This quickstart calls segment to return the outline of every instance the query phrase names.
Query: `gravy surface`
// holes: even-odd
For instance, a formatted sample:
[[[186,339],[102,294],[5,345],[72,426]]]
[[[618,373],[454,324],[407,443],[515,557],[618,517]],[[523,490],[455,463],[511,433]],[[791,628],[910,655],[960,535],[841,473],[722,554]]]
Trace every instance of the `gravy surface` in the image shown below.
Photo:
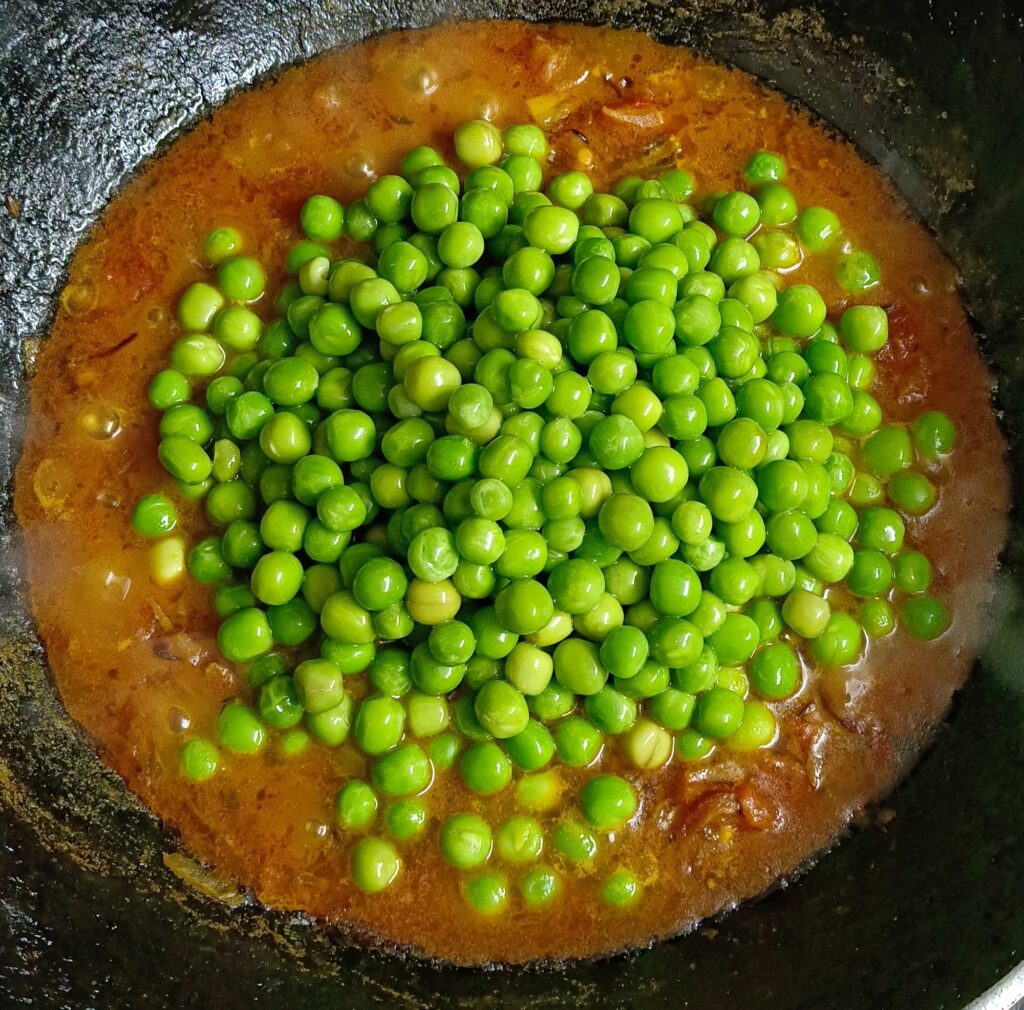
[[[852,149],[750,78],[627,31],[490,22],[393,35],[315,60],[259,90],[240,95],[155,160],[116,198],[74,260],[53,331],[37,357],[25,451],[17,475],[16,507],[27,545],[33,607],[61,697],[112,768],[180,837],[184,848],[274,907],[303,910],[433,955],[467,963],[592,954],[644,943],[760,892],[835,840],[854,810],[888,791],[942,717],[980,645],[989,580],[1004,538],[1007,489],[1002,440],[989,402],[989,380],[957,298],[954,272],[931,236],[910,217],[890,185]],[[145,390],[177,334],[172,308],[181,289],[200,277],[202,237],[219,224],[238,228],[277,286],[285,253],[298,236],[298,209],[309,194],[326,191],[347,204],[414,145],[429,142],[450,157],[453,126],[484,113],[501,123],[536,121],[548,132],[555,155],[550,171],[582,167],[604,188],[626,173],[654,175],[678,164],[696,174],[700,193],[739,186],[745,157],[761,147],[780,152],[801,205],[824,204],[839,214],[847,239],[879,258],[883,282],[865,298],[890,308],[891,334],[873,391],[894,420],[911,420],[925,408],[943,409],[958,425],[958,448],[932,472],[941,502],[925,519],[908,521],[908,539],[935,563],[935,590],[954,615],[950,631],[932,643],[913,642],[901,632],[873,644],[859,667],[821,675],[810,668],[800,694],[772,707],[780,721],[779,741],[770,749],[738,756],[721,747],[704,763],[673,763],[654,775],[618,767],[615,749],[607,746],[600,770],[617,769],[639,788],[643,813],[637,827],[604,844],[591,871],[562,873],[562,898],[543,912],[529,912],[514,896],[505,914],[484,919],[463,901],[459,874],[441,862],[435,821],[456,810],[482,811],[493,824],[512,809],[512,789],[492,799],[470,794],[452,774],[430,792],[433,828],[402,848],[406,869],[390,891],[369,897],[354,886],[346,869],[349,842],[333,827],[333,798],[345,779],[366,774],[365,759],[351,748],[312,747],[296,760],[269,746],[254,757],[226,756],[216,777],[191,785],[178,774],[178,748],[190,735],[211,735],[223,702],[245,692],[244,673],[219,657],[208,590],[188,578],[161,588],[150,579],[146,544],[130,528],[131,507],[143,493],[174,490],[156,460],[157,419]],[[599,883],[618,865],[634,870],[646,884],[643,899],[627,910],[599,902]],[[791,274],[820,288],[834,317],[849,300],[834,282],[832,258],[820,254]],[[189,542],[208,532],[201,509],[180,500],[181,531]],[[587,771],[559,768],[570,804]],[[258,303],[256,310],[270,320],[274,306]]]

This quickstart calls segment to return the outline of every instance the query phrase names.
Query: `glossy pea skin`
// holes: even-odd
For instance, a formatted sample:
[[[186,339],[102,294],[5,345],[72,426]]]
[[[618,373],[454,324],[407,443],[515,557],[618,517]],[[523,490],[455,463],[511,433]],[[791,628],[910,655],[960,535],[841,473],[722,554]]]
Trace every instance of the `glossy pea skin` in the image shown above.
[[[617,679],[627,679],[638,674],[647,660],[649,653],[649,645],[646,635],[637,628],[625,626],[613,630],[606,636],[601,644],[599,654],[600,660]],[[673,588],[678,588],[674,581]]]
[[[371,894],[383,891],[393,883],[402,868],[402,860],[393,844],[384,839],[369,837],[359,840],[353,848],[350,861],[351,874],[356,884],[363,890]]]
[[[715,687],[699,696],[693,718],[695,728],[702,736],[713,739],[724,739],[732,735],[739,727],[743,714],[743,700],[739,695],[723,688]]]
[[[779,700],[790,696],[797,688],[801,675],[799,660],[791,647],[781,642],[775,642],[764,646],[754,655],[750,669],[750,684],[761,696],[771,700]]]
[[[449,864],[458,869],[472,869],[480,866],[489,859],[493,845],[493,837],[491,829],[484,820],[473,814],[464,813],[451,816],[442,824],[438,843],[442,855]]]
[[[262,748],[266,738],[265,731],[256,713],[242,702],[230,702],[221,711],[217,724],[219,742],[227,749],[239,754],[254,754]]]
[[[389,834],[396,840],[405,841],[414,838],[423,832],[427,825],[428,819],[428,813],[426,805],[419,800],[409,799],[390,804],[385,810],[384,819]]]
[[[949,612],[943,603],[934,597],[926,596],[915,596],[905,601],[902,607],[901,614],[903,621],[913,637],[927,641],[938,637],[946,631],[951,622]]]
[[[474,744],[464,752],[459,762],[459,773],[463,781],[471,791],[486,795],[498,792],[505,788],[511,780],[511,765],[505,754],[497,744],[489,741],[482,741]]]
[[[672,756],[673,748],[673,736],[664,728],[649,718],[641,718],[624,734],[619,739],[620,748],[625,758],[637,769],[656,769],[664,766]]]
[[[395,648],[380,649],[370,665],[370,682],[379,693],[395,699],[407,694],[414,683],[409,673],[409,657],[403,650]]]
[[[199,738],[194,738],[183,745],[179,753],[179,767],[183,776],[193,782],[202,782],[207,780],[215,774],[219,765],[219,757],[216,747],[210,741]]]
[[[268,621],[264,612],[254,607],[247,607],[234,613],[223,622],[218,631],[218,643],[223,656],[234,662],[246,662],[259,657],[270,651],[273,643],[272,633]]]
[[[340,828],[349,831],[361,831],[370,826],[376,818],[379,803],[376,795],[368,783],[358,780],[351,780],[342,787],[335,800],[335,816]]]
[[[372,767],[372,777],[375,787],[386,796],[404,796],[421,792],[429,785],[432,775],[432,768],[429,760],[422,748],[415,744],[403,744],[377,758]]]
[[[861,606],[858,612],[858,617],[868,636],[872,638],[884,637],[893,631],[896,626],[896,616],[892,606],[886,599],[867,599]]]
[[[370,696],[362,701],[358,707],[352,729],[355,742],[368,755],[378,755],[387,751],[400,740],[404,728],[405,712],[401,704],[393,698]]]
[[[174,530],[178,520],[176,510],[170,499],[162,495],[145,495],[138,501],[132,515],[132,525],[139,534],[148,538],[159,537]]]
[[[509,756],[516,765],[525,771],[535,771],[550,763],[555,753],[555,742],[549,730],[541,723],[532,717],[522,731],[504,741],[504,746]]]
[[[637,716],[637,702],[633,698],[611,686],[607,685],[594,694],[587,697],[584,702],[584,708],[589,719],[600,729],[607,733],[618,734],[625,732],[635,723]]]
[[[493,736],[500,739],[516,736],[526,728],[529,718],[529,712],[524,694],[506,681],[492,679],[482,686],[475,698],[475,713],[481,725]]]
[[[638,803],[635,791],[627,781],[617,775],[600,775],[589,779],[584,785],[580,794],[580,807],[589,823],[600,829],[611,829],[619,827],[631,818],[636,811]]]
[[[508,884],[506,878],[500,874],[482,874],[467,880],[462,889],[467,902],[477,913],[486,916],[492,916],[500,914],[507,905],[508,897]]]
[[[570,862],[588,862],[596,856],[599,848],[597,838],[587,826],[571,818],[567,818],[558,822],[551,831],[552,848]]]
[[[505,861],[512,864],[524,864],[536,861],[542,853],[544,845],[544,836],[541,826],[537,820],[529,816],[515,815],[506,820],[499,828],[495,838],[495,845],[498,856]]]
[[[913,426],[914,443],[918,453],[926,459],[937,458],[950,453],[954,448],[956,437],[956,429],[951,419],[940,411],[926,411],[918,417]]]

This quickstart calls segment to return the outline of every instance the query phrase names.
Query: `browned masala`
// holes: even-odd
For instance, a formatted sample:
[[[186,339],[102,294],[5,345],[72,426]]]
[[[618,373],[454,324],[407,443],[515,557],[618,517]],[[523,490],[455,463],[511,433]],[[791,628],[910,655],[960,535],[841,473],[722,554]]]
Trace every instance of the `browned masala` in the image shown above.
[[[886,791],[944,713],[978,649],[988,582],[1004,537],[1007,484],[987,376],[958,301],[953,270],[930,235],[911,219],[889,185],[850,148],[752,80],[632,33],[577,27],[540,28],[518,23],[486,23],[395,35],[319,59],[233,101],[155,161],[116,198],[77,255],[52,335],[40,352],[15,503],[27,544],[35,615],[68,711],[98,740],[103,759],[179,834],[186,848],[272,905],[352,923],[423,952],[465,962],[588,954],[644,943],[761,891],[833,841],[855,809]],[[348,841],[331,827],[332,798],[345,778],[366,773],[364,759],[350,749],[311,748],[301,760],[285,761],[271,745],[258,758],[230,758],[206,785],[189,785],[177,773],[177,749],[190,733],[210,734],[222,703],[245,691],[243,675],[217,656],[206,591],[187,579],[161,590],[149,578],[145,544],[130,531],[130,510],[141,493],[170,487],[155,457],[157,421],[144,392],[176,336],[171,308],[180,289],[200,275],[201,238],[215,225],[233,224],[267,266],[278,264],[297,234],[297,211],[306,195],[323,190],[349,203],[366,186],[360,165],[393,172],[403,151],[425,141],[450,154],[453,125],[484,110],[503,123],[528,119],[527,99],[541,94],[557,168],[585,167],[602,186],[628,172],[655,173],[679,163],[695,172],[702,191],[736,187],[746,155],[764,146],[783,154],[800,204],[825,203],[838,213],[852,242],[877,253],[885,281],[869,298],[891,308],[892,340],[880,357],[877,394],[891,417],[910,420],[927,406],[948,411],[960,428],[959,448],[934,474],[941,503],[924,521],[911,522],[909,539],[935,560],[937,590],[955,614],[951,631],[931,644],[912,643],[900,633],[877,645],[858,669],[821,676],[811,670],[801,694],[777,708],[782,731],[775,747],[746,757],[720,752],[696,767],[675,762],[656,776],[627,772],[644,798],[638,826],[607,842],[591,871],[563,873],[563,894],[552,910],[530,914],[514,895],[506,915],[482,920],[459,896],[460,879],[437,855],[436,826],[404,850],[406,869],[389,893],[368,898],[351,885],[346,866]],[[451,774],[430,793],[433,812],[476,809],[495,822],[512,806],[512,790],[490,801],[467,794]],[[647,882],[645,897],[630,911],[610,910],[597,901],[599,882],[616,865],[634,869]],[[823,289],[834,313],[845,305],[828,257],[817,257],[796,274]],[[119,419],[117,436],[98,439],[89,429],[104,415]],[[202,533],[204,519],[182,501],[186,534]],[[566,802],[571,804],[582,773],[566,770]],[[416,90],[426,67],[436,74],[436,91]],[[603,766],[618,767],[610,745]]]

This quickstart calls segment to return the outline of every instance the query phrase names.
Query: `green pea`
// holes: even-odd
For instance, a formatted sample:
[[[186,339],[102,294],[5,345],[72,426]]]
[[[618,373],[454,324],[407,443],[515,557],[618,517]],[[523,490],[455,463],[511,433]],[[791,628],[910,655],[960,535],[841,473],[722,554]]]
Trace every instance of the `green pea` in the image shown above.
[[[231,702],[222,709],[217,722],[218,738],[222,746],[236,753],[243,754],[251,754],[260,750],[265,740],[265,730],[257,715],[252,709],[240,702]]]
[[[214,744],[207,740],[200,738],[190,740],[183,745],[179,753],[179,764],[182,775],[193,782],[202,782],[207,780],[215,774],[219,765],[219,754]]]
[[[579,228],[579,219],[571,210],[561,207],[541,205],[536,207],[528,212],[523,223],[524,235],[530,244],[552,255],[562,254],[568,251],[576,240]]]
[[[800,664],[796,654],[790,646],[780,642],[764,645],[753,657],[750,669],[750,682],[756,692],[770,700],[778,700],[788,697],[796,691],[801,677]]]
[[[902,549],[905,533],[905,525],[899,514],[889,508],[867,508],[861,514],[856,536],[864,548],[879,551],[889,556],[895,555]]]
[[[524,903],[530,908],[542,908],[557,898],[560,888],[558,877],[551,869],[544,867],[534,867],[527,871],[520,880],[520,890]]]
[[[177,514],[173,504],[165,495],[146,495],[139,500],[133,512],[132,523],[135,530],[143,536],[151,538],[159,537],[174,530],[177,524]]]
[[[586,767],[598,759],[603,747],[601,732],[584,719],[576,716],[570,716],[561,720],[556,726],[554,734],[555,745],[560,758],[564,763],[574,767]]]
[[[797,230],[800,240],[807,249],[812,252],[819,252],[829,247],[834,241],[840,230],[840,223],[835,214],[825,208],[817,206],[804,209],[797,221]]]
[[[880,551],[859,550],[854,552],[852,563],[846,578],[847,585],[855,595],[865,597],[879,596],[887,591],[893,579],[894,564]]]
[[[466,813],[460,813],[449,817],[442,825],[439,836],[439,845],[442,856],[449,864],[458,869],[473,869],[482,865],[489,859],[493,845],[493,839],[490,827],[478,816]]]
[[[294,726],[302,719],[303,711],[302,703],[295,689],[293,679],[288,676],[275,676],[266,681],[261,688],[259,695],[259,714],[263,721],[273,728],[284,729]]]
[[[547,687],[553,674],[553,659],[548,653],[526,642],[518,642],[505,660],[505,676],[512,685],[525,695],[537,695]]]
[[[373,785],[382,793],[388,796],[402,796],[421,792],[429,785],[432,775],[432,768],[429,760],[422,748],[415,744],[404,744],[378,757],[372,768]]]
[[[551,840],[554,850],[567,859],[573,862],[590,862],[598,853],[598,841],[592,831],[581,822],[571,819],[565,819],[557,823],[551,831]]]
[[[880,281],[880,270],[877,262],[871,254],[862,250],[855,250],[841,257],[837,263],[836,272],[836,277],[840,285],[845,291],[856,294],[877,286]]]
[[[423,832],[426,827],[428,818],[427,808],[422,801],[415,799],[409,799],[390,804],[385,810],[384,819],[388,832],[394,839],[402,841],[414,838]]]
[[[901,615],[913,637],[924,640],[930,640],[938,637],[946,631],[951,622],[947,608],[938,600],[929,596],[915,596],[905,601],[901,609]]]
[[[561,796],[562,784],[557,773],[550,771],[523,776],[517,784],[516,793],[516,799],[519,805],[528,810],[539,811],[550,810],[556,806]]]
[[[341,671],[336,664],[328,659],[310,659],[298,664],[294,673],[296,691],[306,711],[313,713],[322,712],[335,707],[341,703],[345,695]]]
[[[529,711],[523,694],[510,684],[500,680],[492,680],[483,685],[476,696],[475,705],[476,716],[483,727],[493,736],[499,739],[504,739],[515,736],[525,729],[529,718]]]
[[[522,731],[504,741],[505,748],[509,756],[516,765],[525,771],[534,771],[550,763],[555,751],[555,743],[549,731],[539,722],[531,718]]]
[[[508,886],[505,877],[499,874],[484,874],[472,878],[465,883],[464,888],[465,898],[475,911],[483,915],[490,916],[497,915],[506,907],[508,899]]]
[[[698,696],[693,717],[694,727],[702,736],[717,740],[729,737],[738,729],[743,716],[743,699],[732,691],[719,687],[714,687]]]
[[[584,695],[596,693],[607,682],[608,671],[600,659],[598,648],[594,643],[573,637],[560,642],[554,651],[554,673],[559,685],[567,690]]]
[[[861,605],[858,616],[867,634],[873,638],[883,637],[893,631],[896,626],[896,619],[894,611],[890,603],[883,599],[868,599]]]
[[[760,208],[756,200],[747,193],[735,192],[725,195],[715,203],[713,215],[715,223],[726,235],[737,236],[747,235],[756,228],[760,219]]]
[[[437,771],[446,771],[453,767],[460,751],[460,739],[453,734],[445,733],[431,739],[428,748],[429,758]]]
[[[254,567],[251,578],[251,588],[257,599],[266,604],[275,605],[286,603],[296,595],[301,587],[303,576],[302,562],[295,555],[282,551],[272,551],[261,556]]]
[[[623,627],[612,630],[601,644],[599,652],[600,662],[618,679],[627,679],[638,674],[648,658],[649,648],[647,639],[643,632],[634,627]],[[682,591],[684,595],[693,593],[688,581],[684,579],[686,585]],[[659,587],[659,598],[665,590]]]
[[[923,475],[909,470],[895,474],[890,480],[888,486],[888,494],[894,504],[908,514],[915,516],[925,515],[936,504],[937,492],[933,484]]]
[[[363,700],[358,707],[352,729],[355,742],[364,753],[374,756],[382,754],[394,747],[401,738],[405,722],[405,711],[401,703],[393,698],[380,696],[370,696]]]
[[[236,255],[228,258],[220,263],[217,275],[219,286],[227,297],[237,302],[251,302],[260,298],[265,289],[266,278],[263,270],[259,263],[250,257]]]
[[[582,788],[580,795],[580,805],[585,817],[594,826],[601,829],[612,829],[620,827],[633,816],[637,809],[637,799],[635,791],[630,784],[617,775],[601,775],[589,779]]]
[[[678,750],[681,760],[688,762],[694,762],[702,760],[710,755],[715,750],[715,741],[700,735],[696,730],[691,727],[680,733],[677,739]]]
[[[459,763],[459,773],[466,786],[474,792],[486,795],[498,792],[505,788],[511,780],[511,763],[498,745],[489,741],[482,741],[472,745],[462,756]]]
[[[540,856],[543,849],[544,838],[540,824],[532,817],[517,815],[506,820],[498,830],[495,840],[498,855],[507,862],[514,864],[523,864],[536,861]]]
[[[927,411],[919,416],[913,426],[914,443],[918,453],[926,459],[934,459],[950,453],[954,447],[956,436],[955,426],[948,416],[938,411]]]
[[[378,808],[377,796],[368,783],[358,780],[351,780],[344,785],[338,793],[335,802],[335,815],[339,826],[346,831],[362,831],[369,827],[375,820]]]
[[[218,632],[218,643],[223,656],[234,662],[247,662],[269,652],[273,643],[272,633],[265,613],[254,607],[248,607],[234,613],[222,623]]]
[[[243,244],[242,237],[237,230],[229,226],[224,226],[213,229],[204,240],[204,255],[207,262],[215,265],[233,254],[240,252]]]
[[[587,715],[599,729],[612,734],[619,734],[625,732],[635,723],[637,716],[637,705],[635,699],[607,685],[595,694],[587,697],[584,704]]]
[[[191,396],[191,386],[188,379],[179,371],[168,369],[157,373],[152,379],[148,388],[148,398],[151,405],[158,410],[165,410],[188,401]]]
[[[642,886],[635,874],[627,870],[620,870],[614,872],[606,879],[601,888],[602,899],[608,904],[618,907],[627,907],[635,903],[642,894]]]
[[[377,893],[384,890],[394,882],[402,868],[402,861],[393,844],[381,838],[367,837],[358,841],[351,851],[350,868],[354,882],[363,890],[369,893]]]
[[[926,592],[930,587],[932,580],[932,564],[925,555],[916,551],[903,551],[895,556],[892,565],[896,586],[900,591],[909,594],[918,594]]]

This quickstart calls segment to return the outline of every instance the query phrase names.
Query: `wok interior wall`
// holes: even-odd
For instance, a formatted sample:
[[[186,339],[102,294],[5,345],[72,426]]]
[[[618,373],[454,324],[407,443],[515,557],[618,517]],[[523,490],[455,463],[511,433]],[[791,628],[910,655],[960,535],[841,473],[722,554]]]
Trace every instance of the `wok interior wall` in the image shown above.
[[[798,9],[774,0],[757,5],[710,0],[672,8],[656,4],[427,2],[374,5],[333,0],[313,8],[294,0],[238,4],[52,3],[45,10],[9,9],[0,28],[0,168],[7,210],[0,212],[0,398],[0,763],[0,995],[5,1003],[60,1007],[281,1006],[445,1005],[456,995],[470,1005],[501,999],[502,1006],[748,1007],[754,997],[762,1008],[960,1007],[997,981],[1022,956],[1024,923],[1015,902],[1024,897],[1024,806],[1019,801],[1024,672],[1024,551],[1019,498],[991,645],[934,748],[892,802],[898,816],[886,829],[861,832],[794,885],[708,929],[629,958],[516,975],[448,970],[376,953],[344,950],[313,926],[246,906],[233,911],[194,894],[168,873],[161,858],[174,842],[103,767],[55,700],[27,611],[8,488],[16,457],[32,343],[44,333],[69,255],[111,195],[135,166],[241,86],[325,48],[391,28],[424,25],[449,16],[566,19],[638,27],[753,71],[838,125],[880,164],[934,229],[963,273],[965,294],[996,374],[1018,492],[1024,487],[1024,290],[1015,280],[1024,264],[1024,189],[1015,184],[1024,152],[1024,26],[1012,0],[964,9],[950,0],[919,7],[875,0]]]

